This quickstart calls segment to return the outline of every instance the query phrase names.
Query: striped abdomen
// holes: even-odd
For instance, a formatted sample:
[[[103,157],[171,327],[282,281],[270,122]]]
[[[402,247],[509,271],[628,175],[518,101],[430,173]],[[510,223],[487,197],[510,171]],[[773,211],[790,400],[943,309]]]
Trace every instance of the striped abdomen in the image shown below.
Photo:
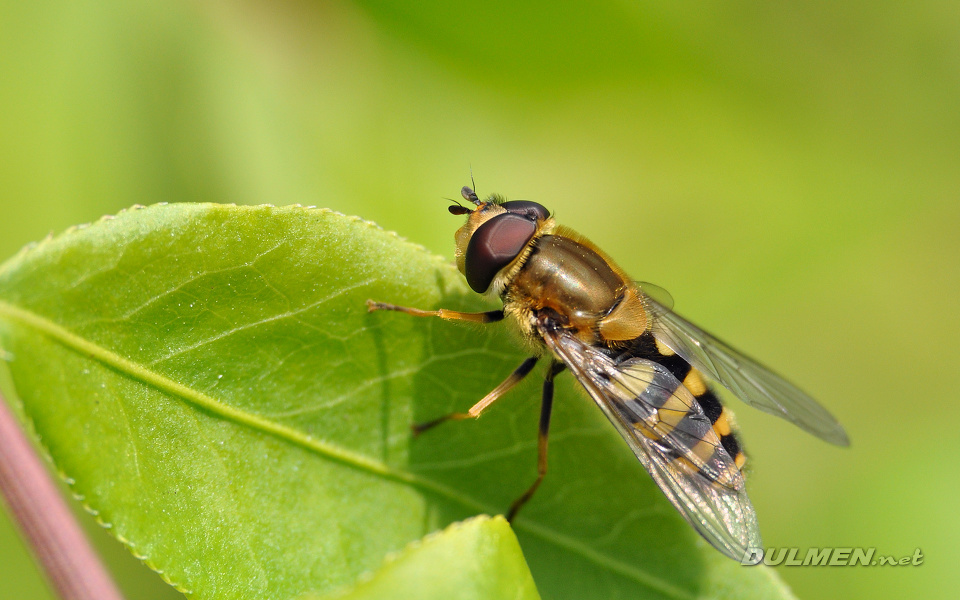
[[[628,347],[615,353],[615,362],[620,363],[633,358],[642,358],[658,363],[668,370],[693,396],[711,422],[712,426],[722,445],[737,467],[742,470],[746,460],[742,447],[733,426],[732,412],[724,407],[699,372],[691,367],[683,358],[676,354],[672,350],[655,339],[651,332],[647,332],[630,342]]]

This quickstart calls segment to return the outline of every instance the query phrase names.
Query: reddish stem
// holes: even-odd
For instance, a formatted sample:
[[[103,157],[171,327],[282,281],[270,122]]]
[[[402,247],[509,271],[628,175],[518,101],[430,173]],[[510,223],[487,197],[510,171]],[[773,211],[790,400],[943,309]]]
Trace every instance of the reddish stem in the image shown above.
[[[12,515],[56,592],[62,600],[122,600],[122,596],[81,529],[40,458],[18,425],[4,398],[0,395],[0,491],[5,499]]]

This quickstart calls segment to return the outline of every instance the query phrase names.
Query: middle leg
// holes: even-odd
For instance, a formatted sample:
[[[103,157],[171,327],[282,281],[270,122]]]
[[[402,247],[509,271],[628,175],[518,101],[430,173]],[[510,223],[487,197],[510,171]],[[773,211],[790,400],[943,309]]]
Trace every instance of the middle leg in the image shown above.
[[[465,413],[451,413],[424,423],[419,423],[412,426],[414,435],[418,435],[431,428],[450,420],[460,420],[479,417],[484,410],[528,375],[538,361],[538,357],[532,357],[525,360],[511,375]]]

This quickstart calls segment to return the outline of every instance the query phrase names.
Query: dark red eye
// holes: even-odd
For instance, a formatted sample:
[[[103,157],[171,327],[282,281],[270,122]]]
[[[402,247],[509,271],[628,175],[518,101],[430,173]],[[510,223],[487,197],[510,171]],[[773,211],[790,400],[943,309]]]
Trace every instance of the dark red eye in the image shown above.
[[[504,202],[501,206],[511,213],[517,214],[534,219],[545,219],[549,218],[549,212],[545,207],[538,203],[530,201],[512,201]]]
[[[498,215],[486,222],[475,231],[468,244],[464,263],[466,280],[473,290],[479,293],[486,292],[497,273],[515,259],[523,250],[536,231],[536,225],[534,221],[522,215],[509,212]]]

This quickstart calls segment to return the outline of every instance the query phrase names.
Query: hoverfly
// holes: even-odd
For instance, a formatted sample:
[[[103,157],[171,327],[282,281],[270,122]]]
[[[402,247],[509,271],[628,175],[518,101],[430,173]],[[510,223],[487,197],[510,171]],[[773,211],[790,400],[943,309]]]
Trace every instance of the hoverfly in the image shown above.
[[[674,313],[669,295],[658,287],[633,281],[602,251],[572,230],[558,225],[545,207],[533,201],[505,201],[495,195],[482,202],[470,187],[463,187],[462,196],[476,208],[455,204],[448,208],[453,215],[467,215],[466,223],[456,232],[456,263],[473,291],[503,300],[503,309],[473,314],[442,309],[429,311],[368,300],[368,310],[394,310],[417,316],[483,323],[511,320],[535,350],[511,375],[465,413],[453,413],[413,427],[417,434],[446,421],[475,418],[531,372],[541,356],[550,361],[544,379],[538,438],[538,474],[535,482],[511,505],[507,519],[512,520],[541,484],[547,470],[547,445],[555,376],[568,368],[621,435],[671,503],[708,542],[732,559],[757,561],[762,547],[755,512],[746,493],[743,472],[745,459],[728,409],[723,407],[705,379],[719,383],[749,405],[785,419],[832,444],[843,446],[850,444],[842,425],[811,397],[775,373]]]

